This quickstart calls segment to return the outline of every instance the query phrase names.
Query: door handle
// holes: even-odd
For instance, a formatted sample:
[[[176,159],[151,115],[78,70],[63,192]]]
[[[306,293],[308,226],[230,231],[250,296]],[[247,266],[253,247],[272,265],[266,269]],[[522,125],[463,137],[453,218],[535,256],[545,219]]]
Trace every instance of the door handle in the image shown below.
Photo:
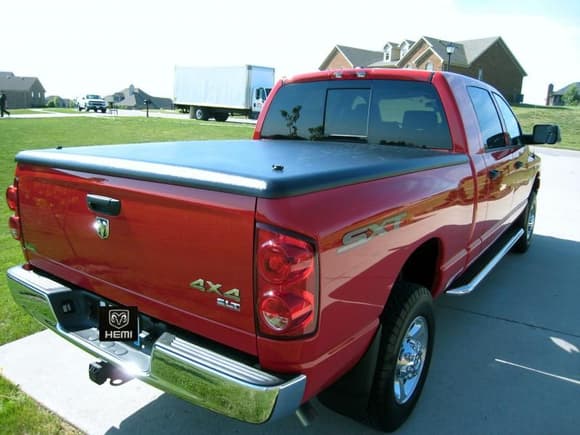
[[[116,216],[120,214],[121,208],[121,201],[117,199],[112,198],[99,195],[91,194],[87,194],[86,198],[87,202],[88,208],[94,212],[111,216]]]
[[[501,174],[501,171],[494,169],[492,170],[490,170],[488,174],[490,179],[494,180],[498,178]]]
[[[525,164],[521,161],[516,161],[514,165],[515,169],[521,169],[524,165]]]

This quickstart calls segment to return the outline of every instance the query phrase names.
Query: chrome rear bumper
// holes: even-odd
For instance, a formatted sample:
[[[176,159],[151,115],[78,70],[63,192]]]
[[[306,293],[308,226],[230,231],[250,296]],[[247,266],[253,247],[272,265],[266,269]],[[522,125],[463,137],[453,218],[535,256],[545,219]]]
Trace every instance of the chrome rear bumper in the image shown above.
[[[164,331],[148,346],[137,347],[123,342],[99,342],[98,330],[87,307],[99,300],[97,296],[81,289],[74,289],[19,266],[7,270],[8,283],[15,301],[44,325],[82,349],[121,368],[127,373],[190,402],[227,416],[251,423],[262,423],[271,419],[291,414],[300,406],[306,383],[306,376],[300,375],[287,379],[268,373],[203,346]]]

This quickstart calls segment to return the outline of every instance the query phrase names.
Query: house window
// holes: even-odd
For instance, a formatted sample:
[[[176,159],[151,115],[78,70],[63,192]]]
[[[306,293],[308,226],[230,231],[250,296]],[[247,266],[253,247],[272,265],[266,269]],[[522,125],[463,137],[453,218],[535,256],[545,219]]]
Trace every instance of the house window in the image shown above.
[[[34,91],[32,91],[31,94],[32,99],[34,99]]]
[[[384,56],[384,60],[385,62],[390,60],[391,54],[391,50],[389,47],[386,51],[385,49]]]
[[[434,71],[434,66],[432,62],[428,62],[425,66],[425,69],[428,71]]]

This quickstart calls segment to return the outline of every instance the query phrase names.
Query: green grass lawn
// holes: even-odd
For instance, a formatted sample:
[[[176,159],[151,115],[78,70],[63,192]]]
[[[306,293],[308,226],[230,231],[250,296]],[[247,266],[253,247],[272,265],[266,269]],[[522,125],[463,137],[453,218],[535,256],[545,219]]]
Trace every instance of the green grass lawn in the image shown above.
[[[147,142],[158,141],[250,138],[253,131],[252,126],[244,125],[155,118],[94,117],[73,117],[69,118],[25,119],[4,120],[0,128],[0,186],[3,190],[12,183],[15,165],[14,156],[19,150],[51,147],[56,146]],[[39,330],[38,324],[16,307],[8,293],[5,280],[0,280],[0,345]],[[0,269],[3,270],[22,261],[19,245],[10,236],[6,228],[0,232]],[[1,207],[0,220],[5,226],[10,214],[7,207],[4,203]]]
[[[523,105],[514,107],[514,111],[520,122],[525,133],[531,133],[533,124],[556,124],[560,125],[562,137],[562,142],[552,146],[563,148],[580,150],[580,107],[552,107],[538,106]]]
[[[15,165],[13,156],[20,150],[58,146],[145,142],[160,141],[209,139],[227,139],[250,138],[254,127],[245,125],[230,124],[154,118],[93,117],[71,117],[69,118],[17,119],[4,119],[0,125],[0,189],[4,199],[3,190],[12,183]],[[0,376],[0,433],[13,434],[45,433],[56,434],[74,434],[80,433],[53,414],[42,408],[13,385]],[[8,233],[7,221],[11,213],[3,200],[0,209],[0,236],[0,270],[2,274],[0,281],[0,345],[12,341],[40,330],[41,326],[14,303],[7,287],[3,272],[8,268],[23,261],[19,245]]]
[[[15,165],[13,156],[20,150],[58,146],[147,142],[160,141],[250,138],[254,128],[250,125],[153,118],[104,117],[76,117],[33,119],[5,119],[0,124],[0,187],[1,191],[12,183]],[[38,406],[0,376],[0,433],[74,433],[56,417]],[[533,123],[559,123],[562,129],[563,141],[559,146],[580,150],[580,108],[544,108],[520,106],[515,109],[525,131],[530,133]],[[14,304],[3,277],[0,281],[0,345],[30,334],[41,329],[39,325]],[[23,259],[18,243],[9,235],[6,223],[11,213],[4,203],[0,208],[0,225],[6,225],[3,230],[0,226],[0,269],[3,273],[8,267],[21,263]],[[36,425],[40,420],[49,422]],[[26,426],[28,420],[32,426]]]

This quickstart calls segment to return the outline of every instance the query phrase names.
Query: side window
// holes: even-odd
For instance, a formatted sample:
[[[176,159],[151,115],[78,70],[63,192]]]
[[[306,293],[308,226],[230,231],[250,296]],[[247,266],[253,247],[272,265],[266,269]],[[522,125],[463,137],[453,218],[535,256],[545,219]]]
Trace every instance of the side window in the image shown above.
[[[493,103],[491,95],[485,89],[477,87],[468,87],[468,91],[477,117],[484,143],[487,148],[494,148],[506,146],[505,138],[498,113]]]
[[[521,130],[520,126],[514,114],[509,106],[502,97],[494,93],[493,95],[501,114],[503,119],[506,126],[507,131],[511,139],[511,145],[523,145]]]

